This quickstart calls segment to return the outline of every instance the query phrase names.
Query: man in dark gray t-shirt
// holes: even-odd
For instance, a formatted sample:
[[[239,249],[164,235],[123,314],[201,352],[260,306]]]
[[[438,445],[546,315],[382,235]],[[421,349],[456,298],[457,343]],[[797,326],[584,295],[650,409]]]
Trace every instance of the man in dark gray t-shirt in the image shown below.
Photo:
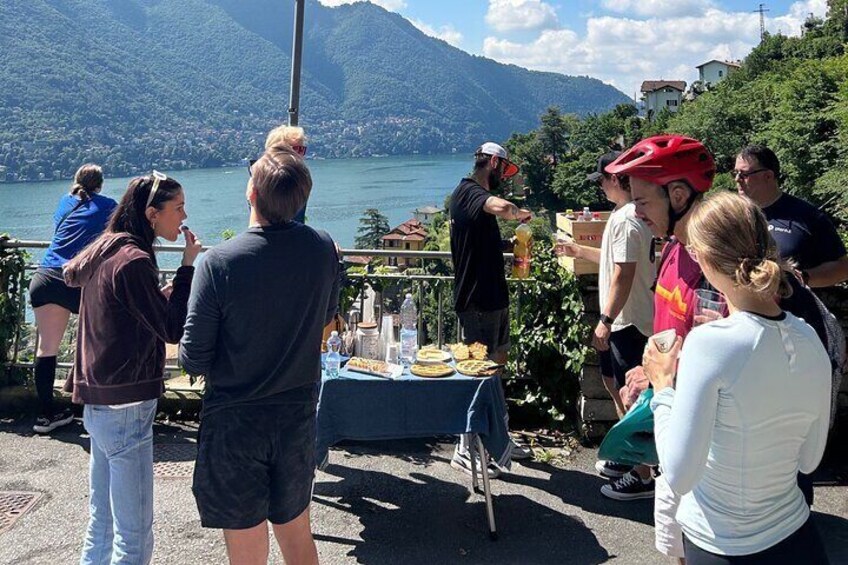
[[[270,521],[286,562],[317,563],[317,553],[311,533],[308,509],[315,466],[316,410],[321,371],[320,356],[323,327],[336,315],[339,295],[339,258],[330,235],[291,220],[306,202],[313,182],[302,158],[285,146],[270,147],[252,167],[246,195],[251,208],[249,230],[207,252],[194,280],[184,336],[181,343],[180,360],[188,373],[205,376],[206,387],[193,488],[203,527],[222,528],[231,562],[268,561],[268,537],[266,521]]]

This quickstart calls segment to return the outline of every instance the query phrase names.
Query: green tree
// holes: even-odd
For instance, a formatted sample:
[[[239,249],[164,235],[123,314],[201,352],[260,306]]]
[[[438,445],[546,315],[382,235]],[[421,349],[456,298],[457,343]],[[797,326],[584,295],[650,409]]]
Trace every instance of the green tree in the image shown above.
[[[388,233],[390,229],[387,217],[380,213],[379,209],[373,208],[365,209],[363,216],[359,220],[359,226],[355,240],[355,247],[358,249],[375,249],[380,248],[381,238]]]

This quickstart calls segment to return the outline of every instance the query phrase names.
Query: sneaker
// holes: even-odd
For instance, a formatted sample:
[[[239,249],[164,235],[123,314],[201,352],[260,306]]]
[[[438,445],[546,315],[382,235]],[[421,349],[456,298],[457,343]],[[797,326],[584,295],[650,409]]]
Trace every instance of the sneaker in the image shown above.
[[[633,465],[626,465],[607,460],[600,460],[595,463],[595,470],[602,476],[613,479],[618,479],[633,470]]]
[[[468,452],[462,452],[458,449],[456,449],[450,464],[454,468],[464,472],[470,476],[472,473],[471,459]],[[488,468],[488,474],[490,479],[494,479],[498,478],[501,472],[500,468],[494,463],[490,461]],[[478,477],[482,478],[481,465],[479,458],[476,459],[476,469]]]
[[[534,458],[534,453],[531,447],[525,444],[521,444],[515,441],[516,440],[511,440],[510,449],[511,449],[510,456],[511,460],[526,460]]]
[[[33,427],[33,431],[37,433],[44,434],[49,433],[58,428],[70,424],[75,417],[69,408],[60,412],[58,412],[49,417],[43,415],[38,417],[34,426]]]
[[[650,479],[647,483],[643,481],[636,472],[632,471],[617,480],[607,485],[604,485],[600,490],[603,495],[609,498],[617,500],[631,500],[653,498],[655,488],[653,479]]]

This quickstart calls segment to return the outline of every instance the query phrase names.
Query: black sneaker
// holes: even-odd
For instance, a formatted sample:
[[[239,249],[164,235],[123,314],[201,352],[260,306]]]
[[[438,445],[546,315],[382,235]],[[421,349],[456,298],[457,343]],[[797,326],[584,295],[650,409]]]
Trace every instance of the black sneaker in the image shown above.
[[[618,479],[633,470],[633,465],[626,465],[607,460],[600,460],[595,463],[595,470],[602,476],[613,479]]]
[[[635,471],[631,471],[617,480],[600,488],[601,492],[604,496],[612,499],[625,501],[630,500],[653,498],[655,487],[653,477],[648,482],[644,482]]]
[[[37,433],[44,434],[49,433],[58,428],[71,423],[74,418],[72,411],[67,409],[60,412],[58,412],[49,417],[43,415],[38,417],[34,426],[33,427],[33,431]]]

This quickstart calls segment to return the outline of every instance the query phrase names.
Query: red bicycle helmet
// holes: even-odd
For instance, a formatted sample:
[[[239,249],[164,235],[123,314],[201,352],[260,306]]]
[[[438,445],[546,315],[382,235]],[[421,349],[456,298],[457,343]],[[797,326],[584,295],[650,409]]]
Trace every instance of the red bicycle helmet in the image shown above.
[[[613,162],[604,169],[608,174],[623,174],[664,186],[673,181],[684,180],[695,191],[701,193],[707,192],[712,185],[715,174],[715,163],[713,157],[702,143],[694,139],[678,135],[659,135],[642,140],[623,153]]]

